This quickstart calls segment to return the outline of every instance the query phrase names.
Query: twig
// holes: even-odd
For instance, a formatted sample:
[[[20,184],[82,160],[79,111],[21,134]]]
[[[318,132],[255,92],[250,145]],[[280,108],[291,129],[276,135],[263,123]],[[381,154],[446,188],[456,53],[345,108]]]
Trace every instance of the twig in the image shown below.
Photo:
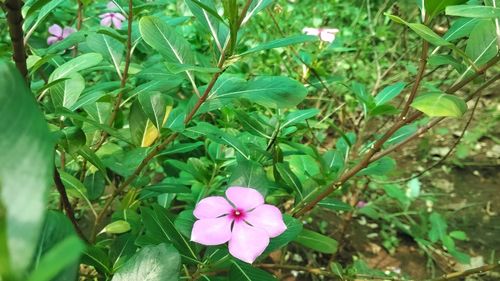
[[[440,122],[446,118],[441,117],[433,120],[426,125],[422,127],[416,132],[403,141],[388,148],[378,153],[372,157],[372,161],[375,161],[397,150],[405,145],[409,142],[419,137]],[[491,78],[482,85],[475,91],[464,99],[468,101],[472,99],[479,94],[486,88],[499,79],[500,79],[500,73]],[[416,114],[410,119],[415,119]],[[418,118],[422,114],[419,114]]]
[[[443,275],[440,277],[432,279],[428,279],[428,281],[440,281],[453,280],[461,277],[465,277],[470,275],[482,273],[494,270],[498,268],[500,268],[500,262],[496,263],[498,264],[491,264],[485,265],[478,267],[462,271],[456,272],[451,273]]]
[[[349,179],[357,174],[361,170],[366,167],[371,163],[370,158],[381,149],[383,145],[396,131],[407,123],[406,115],[409,110],[403,110],[396,122],[383,136],[374,143],[372,147],[364,156],[360,162],[341,176],[336,182],[332,184],[325,190],[315,197],[315,198],[300,209],[294,214],[295,217],[299,217],[305,214],[335,190]],[[423,73],[424,75],[427,59],[426,60],[427,52],[427,44],[423,43],[422,54],[417,75],[416,81],[412,89],[410,96],[404,107],[409,109],[410,104],[417,92]]]
[[[304,271],[315,275],[333,277],[337,277],[338,279],[338,276],[333,273],[320,268],[315,268],[304,266],[295,265],[275,264],[257,264],[256,267],[258,267],[266,269],[281,269],[299,271]]]
[[[416,174],[406,178],[390,181],[384,181],[384,183],[397,183],[406,182],[416,178],[418,178],[425,174],[436,167],[442,164],[452,153],[458,145],[462,139],[472,120],[474,115],[481,96],[478,96],[475,102],[469,118],[466,123],[458,138],[450,148],[448,152],[436,162],[422,171]],[[426,131],[435,125],[440,121],[445,118],[439,118],[434,120],[434,124],[430,126],[426,126]]]
[[[426,65],[427,63],[427,58],[429,45],[427,41],[423,40],[422,47],[422,53],[420,59],[419,67],[419,71],[417,74],[415,82],[413,85],[410,95],[407,101],[404,106],[402,111],[400,115],[400,119],[404,119],[408,113],[410,106],[417,94],[419,86],[424,74]]]
[[[73,209],[67,195],[65,187],[62,181],[59,173],[56,167],[54,167],[54,172],[53,177],[56,188],[59,192],[63,207],[67,216],[73,225],[75,230],[78,235],[83,241],[88,242],[87,239],[78,225],[78,223],[76,220]]]
[[[112,127],[115,121],[123,96],[124,89],[127,83],[130,65],[132,53],[132,34],[133,10],[133,1],[129,0],[128,9],[129,9],[128,14],[127,36],[126,49],[125,64],[123,72],[121,76],[120,86],[121,90],[116,99],[112,110],[111,115],[108,121],[108,126]],[[109,134],[104,130],[98,143],[94,146],[94,151],[97,151],[104,143]]]
[[[25,79],[28,81],[28,72],[26,60],[26,54],[24,45],[23,40],[24,35],[22,27],[23,19],[21,11],[24,3],[20,0],[5,0],[5,6],[7,13],[7,20],[12,44],[13,54],[13,59],[15,63],[17,68]]]
[[[321,201],[352,177],[356,175],[361,170],[366,167],[371,163],[379,159],[374,157],[377,152],[381,149],[383,145],[398,129],[407,124],[412,122],[423,115],[421,112],[417,112],[407,117],[402,113],[394,125],[379,139],[375,142],[370,150],[366,153],[361,161],[342,175],[339,179],[328,187],[311,201],[294,213],[294,217],[300,217],[309,211]],[[459,90],[471,81],[483,74],[486,70],[494,65],[500,59],[499,55],[484,66],[478,70],[475,74],[449,88],[446,92],[450,94]],[[494,82],[493,78],[484,84],[488,85]],[[483,85],[480,89],[481,90],[488,86]],[[417,76],[416,83],[421,81]],[[421,61],[420,66],[426,66]],[[417,73],[423,74],[423,70]],[[498,73],[494,78],[497,79]]]

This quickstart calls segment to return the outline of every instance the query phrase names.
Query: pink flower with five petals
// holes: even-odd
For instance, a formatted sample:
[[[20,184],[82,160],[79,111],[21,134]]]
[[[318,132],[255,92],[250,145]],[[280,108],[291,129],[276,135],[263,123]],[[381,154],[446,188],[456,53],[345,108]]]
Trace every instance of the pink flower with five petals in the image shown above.
[[[126,19],[124,15],[118,12],[109,12],[102,14],[99,16],[101,19],[100,25],[109,27],[114,26],[115,29],[121,29],[122,25],[122,24]],[[114,4],[111,0],[107,5],[108,10],[117,10],[118,8],[115,3]]]
[[[53,24],[55,25],[50,26],[48,30],[49,34],[52,35],[47,38],[47,45],[51,45],[57,42],[61,41],[66,38],[71,34],[75,32],[75,29],[74,29],[70,27],[65,27],[63,28],[57,24]]]
[[[312,35],[317,36],[323,41],[328,42],[330,43],[334,41],[337,33],[341,31],[340,30],[335,28],[305,28],[301,31],[307,35]]]
[[[196,206],[193,213],[198,220],[194,223],[191,235],[191,240],[201,244],[210,246],[223,244],[227,242],[230,254],[235,257],[248,263],[252,263],[257,257],[261,255],[269,244],[270,238],[274,238],[282,233],[287,229],[280,211],[277,207],[270,205],[264,203],[264,198],[256,189],[241,187],[230,187],[225,191],[226,198],[221,196],[213,196],[202,199]]]

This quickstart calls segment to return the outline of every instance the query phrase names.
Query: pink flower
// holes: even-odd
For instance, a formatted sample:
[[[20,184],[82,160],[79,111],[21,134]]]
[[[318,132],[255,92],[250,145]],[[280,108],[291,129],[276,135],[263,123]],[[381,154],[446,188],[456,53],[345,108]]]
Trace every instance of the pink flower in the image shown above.
[[[367,202],[360,200],[362,201],[358,201],[358,203],[356,205],[357,208],[362,208],[366,206],[367,204]]]
[[[310,35],[319,36],[320,40],[331,43],[335,40],[335,38],[336,34],[341,30],[334,28],[303,28],[302,32],[308,35]]]
[[[64,29],[60,26],[57,24],[53,24],[55,25],[50,26],[48,30],[49,34],[53,35],[47,38],[47,44],[50,45],[55,43],[61,41],[66,38],[71,34],[75,32],[74,28],[68,27],[64,27]]]
[[[280,210],[275,206],[264,204],[264,198],[259,192],[252,188],[238,187],[230,187],[225,191],[226,198],[221,196],[213,196],[202,199],[196,206],[193,213],[198,220],[194,223],[191,235],[191,240],[204,245],[219,245],[228,242],[229,251],[231,255],[247,263],[251,263],[264,252],[269,243],[270,239],[283,233],[286,229]]]
[[[99,16],[101,19],[100,25],[110,27],[113,25],[115,29],[121,29],[123,21],[126,19],[124,15],[118,12],[108,12],[103,14]],[[114,2],[110,1],[107,5],[108,10],[112,11],[117,9],[118,8]]]

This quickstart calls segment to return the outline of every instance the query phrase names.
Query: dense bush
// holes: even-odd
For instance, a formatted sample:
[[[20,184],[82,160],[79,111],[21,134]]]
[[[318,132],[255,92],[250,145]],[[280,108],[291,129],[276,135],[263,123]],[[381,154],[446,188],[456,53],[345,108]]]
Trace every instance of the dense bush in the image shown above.
[[[432,264],[436,251],[461,264],[471,264],[470,255],[458,243],[469,238],[465,232],[450,225],[445,215],[433,207],[438,197],[422,190],[419,176],[442,163],[457,148],[476,111],[487,110],[478,105],[483,91],[498,81],[499,9],[495,0],[373,1],[169,0],[117,0],[112,2],[81,0],[0,0],[0,114],[0,280],[257,280],[412,279],[408,272],[373,270],[350,246],[353,221],[377,223],[378,244],[392,254],[407,237]],[[438,162],[416,172],[411,160],[395,157],[405,148],[415,155],[420,151],[414,142],[450,117],[464,126]],[[456,274],[465,276],[482,270],[494,270],[496,263]],[[411,177],[393,181],[394,175]]]

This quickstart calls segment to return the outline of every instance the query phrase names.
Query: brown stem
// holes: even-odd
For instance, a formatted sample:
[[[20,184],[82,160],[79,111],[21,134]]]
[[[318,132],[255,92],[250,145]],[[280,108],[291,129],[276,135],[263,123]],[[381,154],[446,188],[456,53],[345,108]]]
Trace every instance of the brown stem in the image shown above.
[[[54,171],[53,178],[56,188],[59,192],[63,207],[67,216],[73,225],[76,232],[79,237],[83,240],[87,242],[87,239],[78,225],[78,223],[76,220],[73,209],[70,202],[69,201],[66,191],[66,189],[62,181],[59,173],[56,167],[54,167]]]
[[[316,275],[332,277],[337,277],[338,279],[338,276],[333,273],[320,268],[315,268],[306,266],[278,264],[257,264],[256,267],[267,269],[281,269],[299,271],[303,271]]]
[[[376,160],[374,156],[382,147],[385,142],[400,128],[405,125],[412,122],[423,115],[421,112],[417,112],[407,117],[402,113],[394,125],[379,139],[375,142],[370,150],[366,153],[361,161],[342,175],[339,179],[328,187],[311,201],[294,213],[294,217],[300,217],[316,206],[321,200],[325,198],[352,177],[356,175],[361,170]],[[449,93],[453,93],[459,90],[473,80],[483,74],[488,69],[494,65],[500,58],[499,56],[494,58],[484,66],[477,70],[475,74],[449,88],[446,92]],[[417,77],[415,84],[420,83],[421,79]],[[421,61],[420,66],[425,68],[425,64]],[[491,84],[493,79],[490,79],[486,84]],[[423,75],[424,72],[419,70],[418,74]],[[485,87],[481,87],[483,90]],[[408,102],[407,100],[405,107]]]
[[[13,54],[13,59],[15,63],[17,68],[25,79],[28,80],[28,72],[26,60],[26,54],[24,44],[23,42],[24,34],[22,27],[23,19],[22,15],[21,10],[24,4],[22,0],[5,0],[5,7],[7,11],[7,20],[12,44]]]
[[[416,77],[415,83],[414,83],[409,97],[404,106],[399,118],[404,119],[408,113],[410,108],[410,106],[416,96],[418,92],[419,87],[424,74],[427,63],[427,58],[429,45],[427,41],[423,40],[422,47],[422,51],[419,64],[419,70]]]
[[[133,1],[129,0],[128,9],[129,9],[128,13],[127,38],[126,49],[125,64],[123,73],[121,79],[120,88],[122,89],[118,95],[116,99],[112,110],[111,115],[108,121],[108,126],[112,127],[115,121],[123,96],[123,92],[127,82],[128,78],[129,71],[132,53],[132,34],[133,10]],[[98,150],[103,144],[109,135],[106,131],[103,131],[100,138],[99,142],[95,145],[94,150]]]
[[[421,136],[430,129],[436,125],[440,122],[446,118],[440,117],[433,120],[429,123],[418,130],[413,134],[403,141],[388,148],[380,152],[373,156],[371,160],[375,161],[403,147],[408,143],[417,138]],[[485,89],[499,79],[500,79],[500,73],[499,73],[487,81],[471,94],[464,99],[467,101],[469,101],[479,94]],[[412,120],[410,122],[421,116],[422,114],[417,113],[408,120]]]
[[[469,276],[469,275],[482,273],[500,268],[500,262],[496,264],[490,264],[466,270],[457,272],[449,273],[437,278],[431,279],[428,281],[439,281],[454,280],[463,277]]]

